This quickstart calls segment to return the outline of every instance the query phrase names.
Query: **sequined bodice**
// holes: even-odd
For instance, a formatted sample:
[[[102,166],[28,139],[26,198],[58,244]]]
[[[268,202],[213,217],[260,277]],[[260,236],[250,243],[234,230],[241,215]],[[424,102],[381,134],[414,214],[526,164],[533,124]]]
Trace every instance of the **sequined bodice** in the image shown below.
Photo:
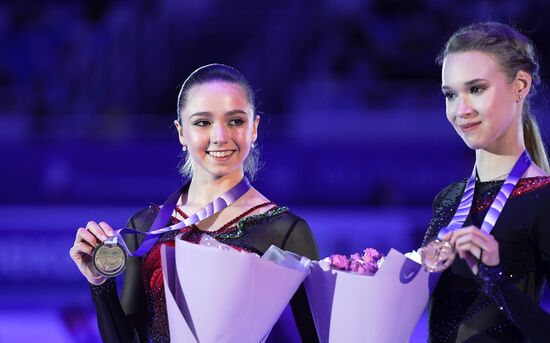
[[[480,293],[480,287],[464,260],[457,258],[451,267],[443,272],[433,293],[429,307],[429,329],[430,341],[437,342],[500,342],[524,342],[524,337],[490,298]],[[492,232],[499,243],[500,249],[501,265],[509,280],[514,283],[535,301],[539,301],[544,280],[544,275],[538,249],[534,242],[539,228],[535,218],[540,217],[540,199],[547,198],[550,191],[550,177],[536,177],[519,180]],[[440,228],[448,224],[457,208],[465,185],[465,181],[451,185],[443,190],[434,200],[434,214],[425,237],[426,241],[436,236]],[[471,211],[465,225],[475,225],[480,227],[487,211],[504,181],[477,182]],[[550,217],[550,212],[541,214]]]
[[[195,226],[191,226],[178,231],[168,232],[160,237],[158,241],[143,258],[141,268],[141,275],[146,295],[150,321],[151,342],[169,342],[169,330],[165,299],[162,268],[161,262],[160,251],[162,244],[166,244],[169,246],[175,246],[174,240],[176,235],[182,233],[182,239],[190,242],[197,243],[200,241],[203,232]],[[226,225],[219,230],[209,233],[214,238],[237,249],[261,254],[262,252],[251,246],[245,237],[245,229],[254,230],[254,224],[262,223],[265,224],[278,215],[287,211],[287,207],[276,207],[264,213],[243,218],[239,218],[234,225]],[[172,216],[171,221],[173,225],[180,221]]]

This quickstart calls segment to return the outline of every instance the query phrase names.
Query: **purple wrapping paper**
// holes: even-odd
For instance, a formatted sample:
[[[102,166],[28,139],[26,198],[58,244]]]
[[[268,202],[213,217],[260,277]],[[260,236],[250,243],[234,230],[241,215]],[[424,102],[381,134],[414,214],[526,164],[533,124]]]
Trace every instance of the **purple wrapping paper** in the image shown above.
[[[429,299],[429,273],[425,271],[419,263],[413,261],[392,248],[380,268],[374,276],[363,275],[331,269],[316,262],[311,263],[311,274],[305,281],[305,286],[318,334],[321,342],[408,342],[411,335]]]
[[[224,250],[217,247],[199,245],[177,239],[175,248],[163,246],[161,250],[170,334],[172,342],[199,342],[203,343],[216,342],[263,342],[297,289],[309,272],[309,267],[298,270],[282,266],[249,253],[241,252],[232,249]]]

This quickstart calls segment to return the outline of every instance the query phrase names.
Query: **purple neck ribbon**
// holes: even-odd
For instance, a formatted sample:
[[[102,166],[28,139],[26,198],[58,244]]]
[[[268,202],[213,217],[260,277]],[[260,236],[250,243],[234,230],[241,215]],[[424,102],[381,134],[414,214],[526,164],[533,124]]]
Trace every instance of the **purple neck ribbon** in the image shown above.
[[[174,225],[163,227],[169,220],[174,210],[181,195],[188,190],[190,183],[188,183],[168,197],[161,208],[150,228],[148,232],[143,232],[129,228],[124,228],[116,230],[114,236],[107,239],[104,244],[115,244],[119,243],[130,256],[143,256],[153,247],[162,233],[181,229],[197,223],[219,212],[229,206],[248,191],[252,187],[249,181],[245,176],[239,183],[223,194],[218,197],[195,213],[182,221]],[[145,235],[143,242],[135,252],[131,252],[125,243],[122,234],[128,234]]]
[[[500,189],[485,217],[480,229],[487,235],[491,232],[503,209],[505,204],[520,178],[532,163],[531,159],[526,149],[520,156],[506,179]],[[469,214],[473,200],[474,194],[477,171],[475,164],[472,173],[466,184],[460,203],[456,212],[448,226],[442,228],[439,232],[437,237],[440,239],[449,232],[461,228]]]

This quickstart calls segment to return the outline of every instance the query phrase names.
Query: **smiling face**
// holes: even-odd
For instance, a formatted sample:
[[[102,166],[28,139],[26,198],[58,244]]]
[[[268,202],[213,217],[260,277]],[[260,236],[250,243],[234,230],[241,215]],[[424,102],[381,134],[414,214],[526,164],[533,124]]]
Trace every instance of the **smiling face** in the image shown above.
[[[523,139],[521,121],[521,114],[523,102],[519,96],[527,96],[529,83],[525,80],[530,76],[521,70],[514,80],[510,81],[502,71],[497,60],[488,54],[476,51],[469,51],[448,54],[444,59],[442,71],[442,90],[446,99],[446,112],[447,118],[459,135],[471,149],[483,149],[494,152],[502,151],[508,144],[514,144],[520,141],[523,145]]]
[[[181,144],[187,146],[189,154],[193,162],[194,177],[199,176],[206,176],[217,178],[232,174],[239,177],[244,175],[243,164],[250,151],[252,142],[256,141],[259,116],[254,116],[254,110],[241,86],[232,83],[220,81],[214,81],[193,86],[187,94],[185,105],[181,110],[181,123],[175,121]]]

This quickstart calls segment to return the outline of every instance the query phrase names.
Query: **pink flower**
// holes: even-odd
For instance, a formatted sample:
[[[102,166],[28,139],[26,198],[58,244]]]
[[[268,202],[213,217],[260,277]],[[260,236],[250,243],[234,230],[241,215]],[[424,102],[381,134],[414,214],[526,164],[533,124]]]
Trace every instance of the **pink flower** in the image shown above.
[[[356,254],[351,255],[350,264],[348,271],[349,271],[361,274],[374,275],[377,269],[376,267],[376,263],[370,262],[365,262],[362,258],[358,253],[354,253]]]
[[[351,255],[350,258],[351,261],[355,261],[359,260],[360,261],[362,260],[361,256],[357,253],[355,253]]]
[[[363,261],[367,263],[374,262],[378,261],[382,256],[376,249],[371,248],[367,248],[364,250]]]
[[[350,264],[349,271],[362,274],[366,274],[368,271],[365,264],[364,263],[361,259],[353,259]]]
[[[383,258],[383,255],[376,250],[371,248],[364,249],[364,254],[362,257],[359,253],[352,254],[348,260],[348,256],[335,254],[327,258],[330,262],[330,266],[334,268],[339,270],[348,271],[361,274],[370,275],[374,275],[378,269],[378,265],[379,261]]]
[[[377,263],[372,263],[372,262],[370,263],[366,263],[365,265],[367,270],[367,274],[372,275],[374,275],[377,271],[379,268]]]
[[[331,266],[335,268],[343,270],[347,270],[349,263],[349,261],[347,257],[343,255],[339,255],[335,254],[330,256]]]

